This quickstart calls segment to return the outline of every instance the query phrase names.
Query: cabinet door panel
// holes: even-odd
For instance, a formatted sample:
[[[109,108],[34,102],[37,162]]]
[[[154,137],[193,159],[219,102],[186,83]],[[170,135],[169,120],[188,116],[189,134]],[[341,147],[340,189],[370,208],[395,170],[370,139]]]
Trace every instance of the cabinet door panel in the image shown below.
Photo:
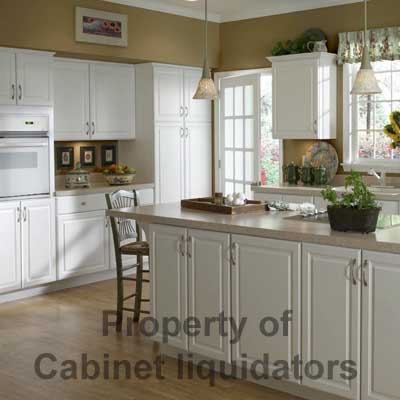
[[[195,230],[190,230],[188,234],[189,298],[189,317],[197,318],[201,324],[201,332],[199,336],[189,338],[189,351],[213,358],[230,362],[230,336],[224,337],[220,335],[219,323],[210,325],[210,332],[205,332],[205,319],[217,318],[223,313],[226,318],[230,318],[230,276],[229,247],[230,242],[228,234]]]
[[[316,61],[291,62],[283,62],[273,67],[273,84],[274,112],[273,135],[275,139],[287,138],[300,139],[315,138],[317,111],[317,104],[318,88],[317,84],[318,72]]]
[[[237,361],[244,361],[251,362],[264,359],[264,354],[269,354],[271,373],[273,369],[273,362],[280,360],[285,360],[291,365],[295,356],[300,355],[301,341],[301,332],[300,325],[301,315],[300,305],[301,273],[300,244],[289,242],[243,236],[233,235],[231,240],[236,248],[235,255],[236,265],[233,266],[232,277],[232,313],[237,325],[242,318],[247,318],[247,323],[239,343],[233,345],[233,359]],[[288,335],[284,336],[284,331],[281,324],[279,332],[272,337],[268,337],[260,331],[260,325],[264,318],[270,317],[280,321],[285,311],[292,311],[292,320],[289,324]],[[271,325],[267,322],[266,331],[270,333]]]
[[[183,245],[186,241],[186,230],[181,228],[155,225],[150,225],[150,247],[151,251],[150,260],[151,303],[152,317],[158,321],[161,328],[163,319],[168,318],[177,318],[182,324],[187,318],[187,273],[186,258]],[[188,342],[187,337],[181,329],[177,336],[168,338],[168,344],[181,349],[188,350]],[[162,341],[162,337],[160,333],[153,338],[157,341]]]
[[[23,202],[22,205],[24,219],[22,226],[22,240],[23,246],[22,261],[24,273],[24,287],[29,287],[50,282],[56,280],[55,251],[55,230],[54,209],[53,200],[48,199],[44,200],[39,200]]]
[[[0,293],[4,293],[22,288],[21,275],[21,242],[20,207],[20,203],[4,203],[0,205],[0,258],[1,262],[0,275]]]
[[[363,357],[362,366],[362,392],[361,396],[363,400],[396,400],[400,398],[400,383],[398,371],[398,364],[400,357],[399,337],[400,327],[400,315],[398,309],[398,305],[400,301],[400,266],[397,255],[369,252],[363,252],[363,258],[365,262],[365,281],[367,285],[363,289],[363,318],[362,341],[362,353]]]
[[[212,173],[211,169],[212,163],[211,124],[191,124],[187,126],[186,148],[187,146],[185,161],[186,191],[186,198],[210,197],[212,188]]]
[[[156,67],[154,71],[155,90],[154,94],[155,112],[155,122],[182,121],[184,101],[183,96],[183,74],[182,69],[174,67]]]
[[[201,100],[194,100],[193,97],[196,92],[199,82],[202,76],[202,70],[184,70],[185,105],[186,109],[185,108],[186,121],[191,123],[192,122],[201,122],[205,123],[207,122],[211,123],[211,109],[212,105],[211,101]]]
[[[52,57],[41,55],[17,54],[17,84],[18,88],[17,95],[17,103],[20,105],[30,105],[51,106],[53,102],[53,86],[52,65],[53,61]]]
[[[108,270],[109,268],[109,245],[108,230],[104,210],[97,212],[92,212],[58,216],[57,221],[58,262],[59,268],[59,275],[61,279]]]
[[[183,129],[181,125],[168,125],[165,124],[156,126],[156,145],[158,157],[156,157],[157,181],[156,187],[158,192],[156,197],[158,202],[162,203],[177,202],[181,200],[185,195],[184,188],[185,188],[184,175],[184,148]]]
[[[0,55],[0,104],[5,105],[12,105],[16,104],[16,82],[15,59],[15,54],[10,52],[1,52]]]
[[[89,64],[80,62],[68,61],[57,61],[54,65],[54,110],[55,140],[86,140],[90,138],[89,98]]]
[[[339,366],[334,370],[332,377],[328,377],[328,362],[337,360],[341,363],[348,360],[355,361],[359,367],[359,343],[361,288],[359,282],[353,284],[349,266],[352,260],[356,261],[356,268],[361,262],[361,251],[327,246],[304,244],[303,249],[303,364],[315,360],[323,364],[325,372],[321,379],[315,380],[305,376],[303,380],[304,385],[340,396],[353,399],[357,399],[359,384],[359,376],[353,380],[345,380],[339,375],[344,372]],[[314,368],[311,374],[316,374]]]
[[[92,64],[90,67],[90,101],[92,129],[92,139],[97,140],[118,140],[135,139],[135,104],[134,71],[133,67],[103,64]]]

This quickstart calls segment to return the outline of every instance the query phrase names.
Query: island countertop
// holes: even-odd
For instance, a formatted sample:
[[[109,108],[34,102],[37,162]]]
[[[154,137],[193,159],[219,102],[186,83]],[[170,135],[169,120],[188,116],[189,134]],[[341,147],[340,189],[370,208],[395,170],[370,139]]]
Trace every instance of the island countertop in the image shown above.
[[[307,220],[288,218],[299,214],[295,212],[285,212],[277,211],[261,212],[238,215],[223,215],[207,212],[182,209],[179,203],[165,204],[107,211],[107,215],[117,217],[123,217],[136,220],[144,224],[156,224],[236,234],[299,242],[303,242],[326,245],[400,254],[400,226],[379,230],[371,234],[345,233],[332,231],[328,223],[307,221]]]

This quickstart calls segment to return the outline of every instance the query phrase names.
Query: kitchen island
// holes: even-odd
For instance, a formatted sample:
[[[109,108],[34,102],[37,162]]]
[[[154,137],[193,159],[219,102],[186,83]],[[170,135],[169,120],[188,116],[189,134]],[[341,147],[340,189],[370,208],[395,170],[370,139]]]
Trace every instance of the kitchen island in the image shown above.
[[[167,332],[168,346],[184,353],[193,353],[200,357],[248,367],[253,363],[263,359],[272,376],[278,360],[284,360],[290,367],[285,382],[263,379],[259,382],[309,398],[316,398],[336,396],[352,399],[395,399],[400,391],[400,383],[397,377],[397,361],[400,357],[397,334],[400,330],[400,315],[396,305],[400,303],[400,227],[378,230],[374,235],[332,232],[328,223],[302,220],[293,212],[268,212],[231,216],[181,209],[179,204],[164,204],[137,208],[109,211],[108,215],[134,219],[146,225],[150,244],[151,294],[151,314],[161,325],[163,321],[175,320],[184,325],[188,318],[203,321],[223,315],[229,319],[223,323],[229,325],[226,336],[215,325],[208,329],[202,329],[194,336],[183,330]],[[304,366],[314,364],[302,377],[297,376],[293,362],[297,358],[301,359]],[[156,332],[153,340],[165,342],[165,332]],[[346,366],[357,373],[350,379],[344,372]],[[236,328],[241,321],[247,321],[239,336]],[[290,315],[287,331],[280,329]],[[276,329],[275,335],[267,335]]]

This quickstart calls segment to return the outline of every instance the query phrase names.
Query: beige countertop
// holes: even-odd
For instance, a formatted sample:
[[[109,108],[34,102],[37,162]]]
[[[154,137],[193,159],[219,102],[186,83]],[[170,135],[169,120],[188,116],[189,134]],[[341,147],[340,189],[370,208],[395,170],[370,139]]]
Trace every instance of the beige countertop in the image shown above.
[[[119,217],[127,217],[146,224],[157,224],[238,234],[276,239],[352,248],[400,254],[400,227],[396,227],[379,231],[366,235],[354,233],[344,233],[332,231],[327,223],[312,222],[300,220],[287,219],[287,217],[294,216],[297,212],[280,212],[276,211],[270,212],[253,213],[233,216],[229,216],[206,212],[181,209],[180,204],[175,203],[118,210],[107,211],[108,215]]]
[[[116,186],[111,186],[104,182],[99,182],[97,183],[92,183],[89,188],[70,189],[66,188],[62,185],[57,186],[55,194],[56,197],[67,196],[73,196],[93,194],[97,194],[110,193],[119,190],[128,190],[126,191],[149,189],[154,189],[154,183],[145,183],[143,184],[139,183],[135,183],[130,185]]]

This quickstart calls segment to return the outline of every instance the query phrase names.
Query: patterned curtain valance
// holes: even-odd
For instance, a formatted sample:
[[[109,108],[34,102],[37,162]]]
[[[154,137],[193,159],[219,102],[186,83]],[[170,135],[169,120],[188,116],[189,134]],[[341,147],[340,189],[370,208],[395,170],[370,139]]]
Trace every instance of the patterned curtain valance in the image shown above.
[[[389,27],[391,28],[373,29],[367,31],[367,36],[370,41],[370,51],[371,61],[391,60],[391,61],[400,59],[400,27]],[[364,46],[363,31],[357,32],[344,32],[339,34],[338,64],[351,63],[356,63],[361,62],[363,44]]]

